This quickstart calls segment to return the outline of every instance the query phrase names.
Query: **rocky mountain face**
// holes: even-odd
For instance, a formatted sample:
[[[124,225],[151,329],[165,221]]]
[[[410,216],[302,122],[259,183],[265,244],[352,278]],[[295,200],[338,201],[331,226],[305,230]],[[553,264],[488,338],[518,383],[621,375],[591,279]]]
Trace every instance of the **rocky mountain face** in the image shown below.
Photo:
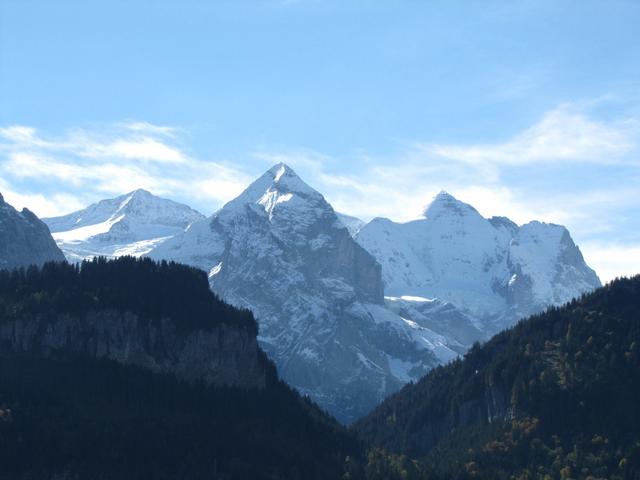
[[[222,324],[207,330],[202,329],[186,333],[177,331],[174,323],[168,318],[154,323],[129,312],[122,313],[115,310],[102,310],[79,315],[58,314],[46,315],[26,315],[14,320],[0,323],[0,356],[17,353],[30,354],[37,351],[40,356],[47,357],[61,352],[86,355],[96,358],[114,360],[125,365],[134,365],[159,373],[173,373],[179,378],[192,382],[201,380],[208,384],[259,388],[264,386],[265,370],[259,359],[259,351],[255,334],[250,329],[234,327]]]
[[[76,262],[96,256],[117,257],[124,255],[141,256],[167,239],[181,232],[193,222],[203,219],[203,215],[187,206],[170,200],[159,198],[144,190],[140,189],[127,194],[95,203],[85,209],[62,216],[43,219],[50,229],[54,238],[69,261]]]
[[[454,357],[458,353],[447,345],[449,340],[417,323],[403,318],[385,307],[380,264],[355,241],[323,196],[304,183],[287,165],[280,164],[271,169],[210,218],[193,224],[183,233],[156,247],[149,255],[155,259],[169,259],[195,266],[208,272],[211,288],[226,301],[253,311],[259,323],[261,345],[275,362],[284,379],[344,421],[350,421],[367,412],[383,398],[411,379],[417,379],[434,365]]]
[[[488,334],[492,334],[522,318],[541,311],[550,305],[559,305],[601,285],[594,271],[588,267],[566,228],[557,225],[534,222],[519,226],[505,217],[483,218],[473,207],[458,200],[442,191],[425,211],[423,219],[401,224],[377,217],[356,234],[356,241],[375,257],[381,265],[386,295],[424,297],[448,302],[473,319],[476,326]]]
[[[19,212],[6,202],[0,193],[0,269],[10,269],[32,265],[40,265],[48,261],[64,261],[64,256],[52,238],[47,226],[30,211],[25,208]]]

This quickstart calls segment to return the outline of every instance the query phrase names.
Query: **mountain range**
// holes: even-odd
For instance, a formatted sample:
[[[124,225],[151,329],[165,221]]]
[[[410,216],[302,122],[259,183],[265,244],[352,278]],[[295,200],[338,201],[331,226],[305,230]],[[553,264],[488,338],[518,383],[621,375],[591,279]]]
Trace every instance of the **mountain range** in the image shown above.
[[[188,207],[140,190],[95,204],[63,217],[44,219],[70,262],[100,256],[146,255],[152,258],[181,262],[206,271],[211,289],[227,302],[253,311],[260,326],[259,341],[286,381],[346,423],[359,418],[407,382],[417,380],[429,370],[464,353],[472,345],[525,316],[563,302],[601,285],[564,227],[536,222],[520,226],[503,217],[484,218],[472,207],[443,192],[426,209],[423,218],[402,225],[379,217],[368,223],[336,212],[321,194],[309,186],[286,164],[276,164],[238,196],[208,218]]]
[[[446,192],[440,192],[425,210],[422,219],[400,224],[383,218],[376,218],[358,230],[356,240],[381,263],[386,295],[436,298],[450,303],[475,319],[482,331],[492,334],[514,324],[517,320],[539,312],[551,305],[560,305],[583,293],[601,285],[596,273],[587,266],[578,247],[574,243],[567,229],[562,226],[535,221],[519,226],[505,217],[484,218],[471,206],[456,199]]]

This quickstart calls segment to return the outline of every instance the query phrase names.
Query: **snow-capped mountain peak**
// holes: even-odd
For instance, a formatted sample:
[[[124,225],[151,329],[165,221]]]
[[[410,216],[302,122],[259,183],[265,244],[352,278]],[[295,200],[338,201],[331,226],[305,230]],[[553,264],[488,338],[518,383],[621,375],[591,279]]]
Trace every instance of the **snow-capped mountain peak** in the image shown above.
[[[273,183],[277,185],[281,189],[285,190],[291,193],[310,193],[314,192],[317,193],[302,180],[291,167],[284,163],[279,163],[271,168],[266,172],[265,176],[273,175]]]
[[[451,303],[480,322],[486,332],[493,333],[523,317],[540,311],[550,305],[558,305],[600,285],[598,278],[585,262],[566,229],[557,225],[534,222],[521,226],[504,217],[484,218],[471,206],[442,191],[426,209],[424,218],[402,224],[377,218],[360,230],[356,236],[357,241],[378,260],[382,267],[386,295],[412,295],[439,299]]]
[[[245,228],[248,215],[262,218],[270,223],[271,234],[275,235],[283,241],[306,244],[317,235],[318,224],[335,224],[336,227],[344,228],[334,211],[321,194],[307,184],[286,164],[281,163],[271,168],[251,184],[236,198],[229,202],[213,216],[212,223],[221,224],[228,228],[233,224],[237,228]],[[311,245],[319,246],[323,243],[322,237],[317,237]]]
[[[242,194],[229,202],[218,212],[224,214],[245,208],[249,205],[259,206],[258,210],[262,210],[271,220],[279,205],[288,202],[298,205],[309,199],[317,201],[324,200],[321,194],[305,183],[295,172],[292,168],[283,163],[279,163],[268,170],[261,176],[249,185]]]
[[[267,171],[237,197],[208,219],[196,223],[186,231],[154,249],[149,255],[153,258],[181,261],[208,272],[211,288],[226,301],[253,311],[259,323],[261,344],[274,360],[284,378],[344,420],[351,420],[365,412],[385,395],[399,388],[404,382],[417,377],[439,361],[446,361],[456,354],[446,343],[445,339],[424,325],[409,323],[385,307],[380,266],[371,255],[355,242],[343,222],[323,196],[305,183],[287,165],[278,164]],[[430,311],[422,314],[425,319],[431,315]]]
[[[431,202],[425,209],[422,216],[429,219],[435,219],[442,216],[466,216],[468,215],[480,217],[480,215],[475,208],[455,198],[454,196],[443,190],[436,195]]]
[[[143,189],[138,189],[111,199],[102,200],[84,209],[63,216],[44,219],[58,244],[69,261],[78,261],[100,255],[114,257],[125,255],[142,255],[167,239],[181,232],[194,222],[203,218],[203,215],[185,205],[158,197]]]

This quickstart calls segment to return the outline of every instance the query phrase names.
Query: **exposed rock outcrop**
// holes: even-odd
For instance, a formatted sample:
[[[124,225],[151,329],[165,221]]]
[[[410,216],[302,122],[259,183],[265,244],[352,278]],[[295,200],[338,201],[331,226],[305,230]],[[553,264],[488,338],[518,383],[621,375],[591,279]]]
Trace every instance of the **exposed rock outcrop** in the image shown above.
[[[265,362],[261,357],[254,331],[248,328],[219,324],[205,330],[201,329],[188,332],[178,331],[173,321],[166,319],[151,321],[130,313],[123,313],[113,310],[90,312],[81,316],[65,314],[34,315],[26,314],[16,319],[0,322],[0,355],[15,354],[29,354],[47,357],[52,355],[72,353],[113,360],[128,365],[135,365],[160,373],[171,373],[190,382],[201,380],[210,384],[251,388],[264,386],[266,378]]]
[[[35,265],[41,265],[48,261],[64,261],[64,256],[53,239],[47,226],[34,214],[26,208],[19,212],[5,201],[0,193],[0,269],[10,269]]]

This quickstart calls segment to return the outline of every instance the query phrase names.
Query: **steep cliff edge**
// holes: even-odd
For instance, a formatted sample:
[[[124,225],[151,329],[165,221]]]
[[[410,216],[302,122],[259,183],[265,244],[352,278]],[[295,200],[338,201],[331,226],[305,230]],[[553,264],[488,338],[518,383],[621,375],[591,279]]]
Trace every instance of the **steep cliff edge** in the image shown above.
[[[114,360],[125,365],[136,365],[157,373],[171,373],[190,382],[201,380],[208,384],[254,388],[262,388],[265,384],[265,366],[260,356],[255,333],[252,329],[221,324],[209,329],[199,329],[188,333],[180,332],[170,318],[164,318],[159,321],[151,321],[129,312],[122,313],[115,310],[99,310],[76,315],[50,313],[37,315],[25,314],[16,319],[0,324],[0,355],[17,354],[35,354],[46,358],[63,354],[83,354],[99,359]]]
[[[79,354],[142,367],[157,373],[170,373],[190,382],[202,380],[207,384],[261,388],[265,386],[268,364],[257,344],[257,327],[250,312],[235,309],[217,299],[209,289],[205,273],[185,266],[124,257],[110,263],[101,259],[75,266],[61,263],[0,274],[0,355],[23,354],[36,355],[47,358],[67,354]]]
[[[3,197],[0,193],[0,269],[10,269],[29,266],[33,264],[40,265],[48,261],[59,261],[64,260],[64,256],[53,239],[46,224],[39,219],[32,212],[25,208],[20,212],[4,201]]]
[[[209,218],[192,224],[185,232],[168,240],[149,253],[150,258],[178,261],[207,271],[212,291],[232,305],[251,309],[260,325],[259,344],[275,363],[282,378],[344,422],[351,422],[370,411],[386,396],[396,391],[407,381],[418,379],[430,368],[457,355],[444,337],[415,322],[408,322],[386,308],[380,266],[372,256],[354,240],[331,206],[321,194],[308,185],[286,164],[277,164],[259,177],[242,193]]]

